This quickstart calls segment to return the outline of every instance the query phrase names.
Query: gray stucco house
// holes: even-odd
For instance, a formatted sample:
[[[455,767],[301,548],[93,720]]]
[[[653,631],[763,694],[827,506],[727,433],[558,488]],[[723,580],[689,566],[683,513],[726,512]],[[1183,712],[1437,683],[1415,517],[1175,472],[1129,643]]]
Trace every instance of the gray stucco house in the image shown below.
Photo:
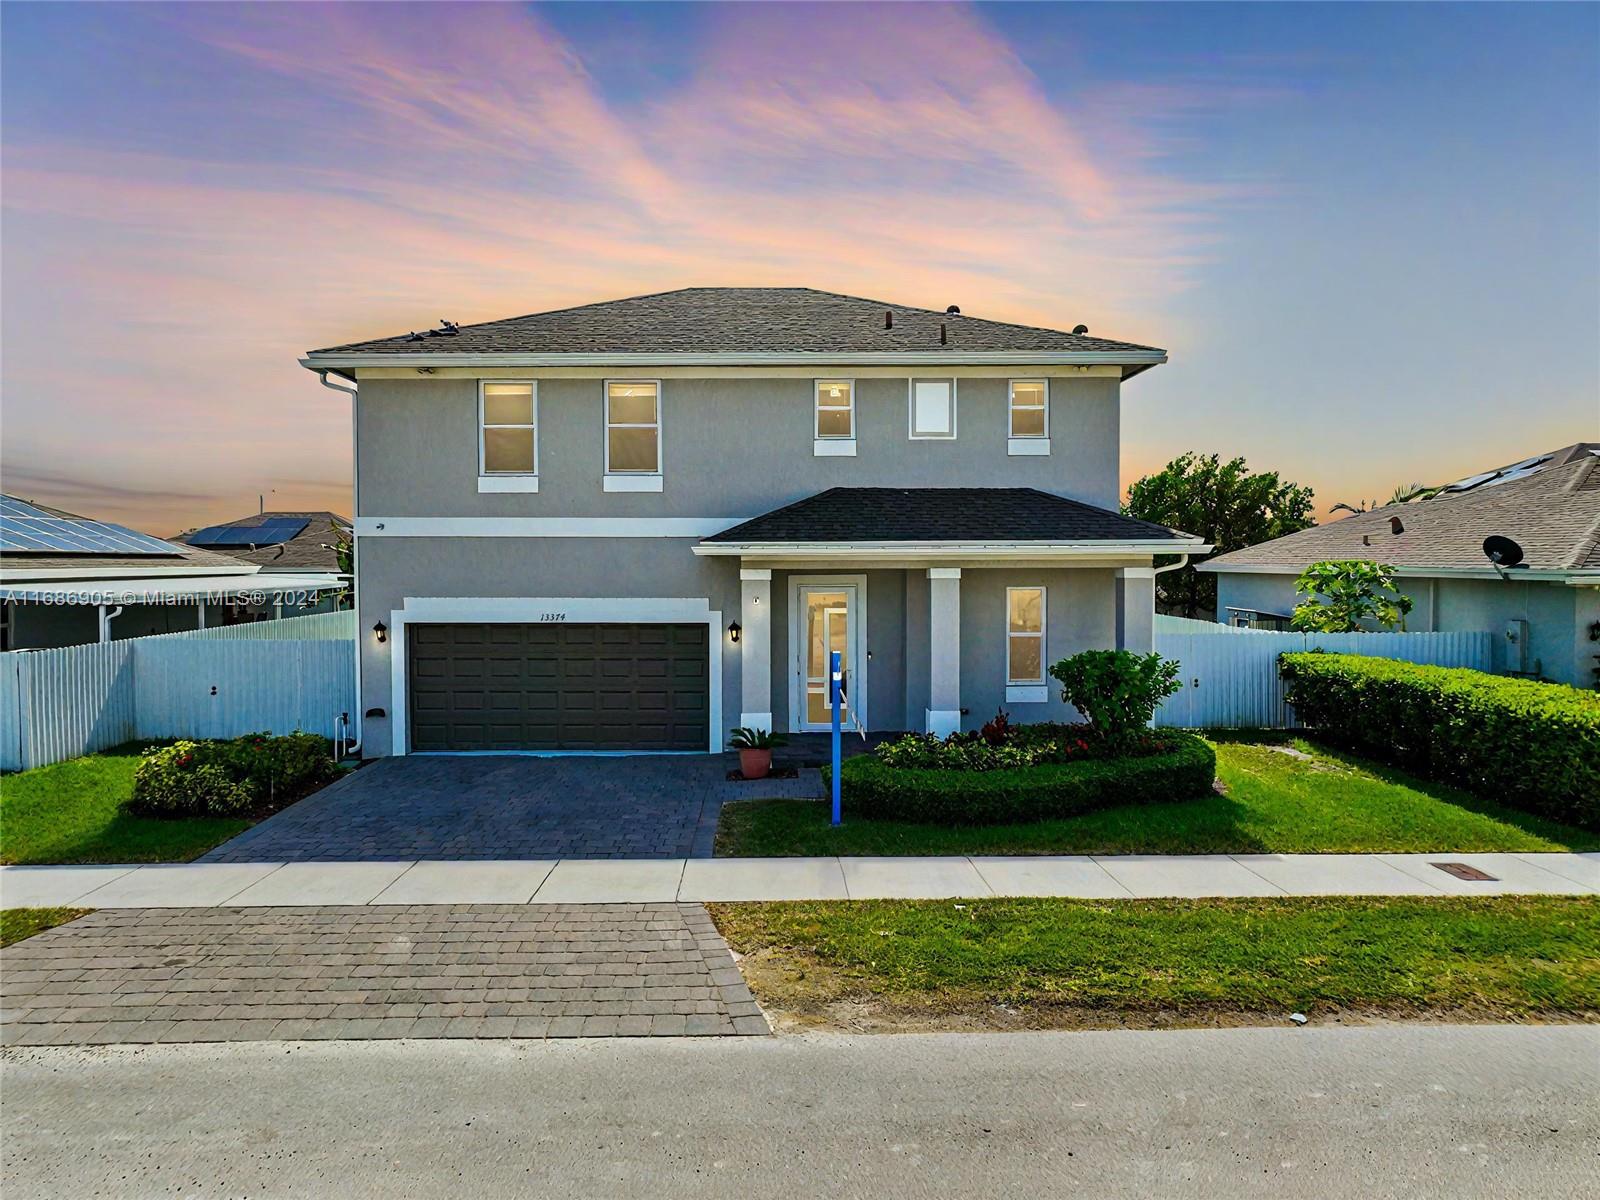
[[[1118,514],[1119,402],[1123,382],[1167,359],[1163,350],[1099,338],[798,288],[697,288],[310,351],[301,363],[354,397],[356,569],[364,754],[489,750],[720,750],[734,724],[798,731],[826,728],[824,666],[829,648],[844,653],[855,720],[868,730],[975,728],[1002,706],[1022,719],[1071,718],[1044,672],[1050,662],[1088,647],[1151,647],[1155,554],[1206,551],[1197,538]]]
[[[1406,628],[1418,631],[1488,631],[1498,634],[1495,669],[1585,687],[1600,686],[1600,444],[1586,441],[1455,481],[1426,498],[1385,506],[1210,559],[1197,568],[1218,575],[1218,620],[1236,625],[1275,627],[1285,624],[1296,602],[1295,579],[1307,565],[1324,560],[1370,560],[1395,565],[1402,590],[1414,603]],[[1524,550],[1524,561],[1511,570],[1498,570],[1483,552],[1486,537],[1509,537]]]

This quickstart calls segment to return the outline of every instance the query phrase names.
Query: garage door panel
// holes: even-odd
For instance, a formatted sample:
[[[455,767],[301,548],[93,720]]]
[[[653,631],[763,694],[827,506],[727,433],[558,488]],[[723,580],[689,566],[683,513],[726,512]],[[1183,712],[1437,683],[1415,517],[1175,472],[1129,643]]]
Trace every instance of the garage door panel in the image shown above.
[[[417,750],[602,749],[703,749],[709,740],[708,635],[705,625],[482,624],[467,625],[413,625],[407,627],[412,748]]]

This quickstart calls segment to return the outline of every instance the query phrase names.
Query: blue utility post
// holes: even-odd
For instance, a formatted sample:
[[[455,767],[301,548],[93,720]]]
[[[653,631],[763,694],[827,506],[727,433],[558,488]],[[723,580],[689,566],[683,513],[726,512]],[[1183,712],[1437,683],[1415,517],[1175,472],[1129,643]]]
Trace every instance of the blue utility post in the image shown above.
[[[843,693],[841,653],[833,650],[830,654],[830,680],[829,687],[831,711],[832,811],[832,825],[837,826],[841,824],[841,716]]]

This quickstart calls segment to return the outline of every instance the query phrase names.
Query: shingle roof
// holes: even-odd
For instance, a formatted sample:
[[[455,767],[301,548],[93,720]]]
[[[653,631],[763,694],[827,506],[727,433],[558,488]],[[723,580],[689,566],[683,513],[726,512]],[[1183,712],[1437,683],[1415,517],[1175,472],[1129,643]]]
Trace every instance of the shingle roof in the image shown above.
[[[1296,572],[1315,561],[1365,559],[1411,568],[1484,569],[1490,565],[1481,548],[1485,538],[1495,534],[1510,537],[1523,547],[1528,568],[1547,570],[1600,569],[1600,445],[1582,444],[1552,453],[1553,464],[1517,479],[1405,504],[1392,504],[1217,557],[1204,563],[1199,569],[1223,571],[1235,567],[1277,567]],[[1392,533],[1391,518],[1398,518],[1404,532]]]
[[[1030,488],[884,488],[840,487],[829,489],[704,539],[708,543],[873,543],[922,541],[969,543],[1144,541],[1189,537],[1159,525]]]
[[[311,354],[352,353],[432,354],[515,353],[791,352],[804,353],[947,351],[955,362],[963,351],[1027,351],[1162,354],[1157,348],[1043,328],[994,321],[805,288],[738,288],[696,287],[463,326],[457,332],[411,339],[409,334],[324,348]],[[893,328],[885,329],[885,311],[893,313]]]
[[[347,535],[352,527],[349,519],[330,511],[305,511],[301,512],[264,512],[222,524],[230,528],[256,525],[273,518],[304,518],[308,522],[305,528],[288,542],[262,547],[230,546],[229,553],[236,558],[274,570],[307,570],[339,572],[337,555],[326,547],[334,544],[335,536],[331,526],[336,526]],[[193,534],[182,534],[175,540],[188,543]]]

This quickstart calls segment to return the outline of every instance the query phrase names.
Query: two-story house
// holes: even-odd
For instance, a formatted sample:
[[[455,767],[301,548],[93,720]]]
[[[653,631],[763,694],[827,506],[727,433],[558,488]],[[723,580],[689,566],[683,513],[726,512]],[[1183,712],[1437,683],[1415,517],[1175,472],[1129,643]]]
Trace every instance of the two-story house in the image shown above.
[[[356,566],[364,752],[536,750],[720,750],[732,725],[800,731],[827,729],[827,653],[843,652],[853,719],[869,730],[974,728],[1003,706],[1020,719],[1073,719],[1046,675],[1049,663],[1089,647],[1151,647],[1155,555],[1208,550],[1197,538],[1118,514],[1119,396],[1123,381],[1167,359],[1163,350],[1087,336],[798,288],[695,288],[311,351],[302,364],[354,397]]]

